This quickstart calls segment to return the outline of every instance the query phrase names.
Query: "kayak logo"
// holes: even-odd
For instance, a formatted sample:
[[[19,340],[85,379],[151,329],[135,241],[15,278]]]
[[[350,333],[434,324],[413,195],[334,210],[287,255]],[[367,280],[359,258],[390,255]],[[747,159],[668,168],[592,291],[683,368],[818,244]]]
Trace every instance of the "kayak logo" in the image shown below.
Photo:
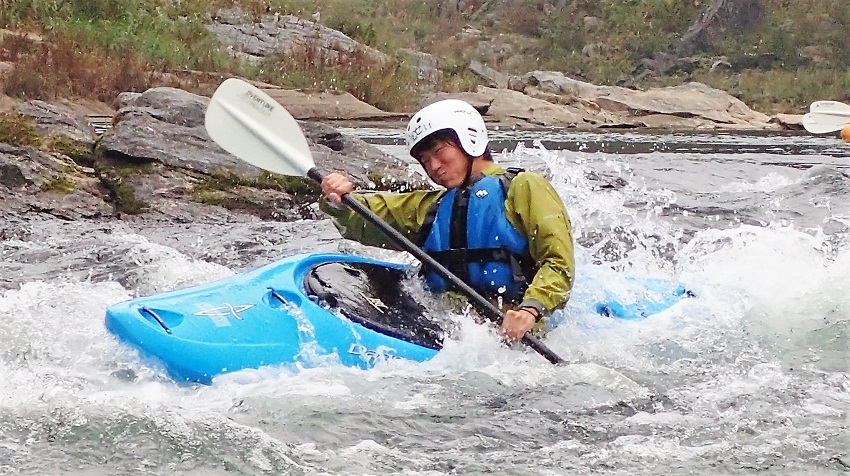
[[[378,361],[393,359],[399,359],[400,357],[396,356],[394,349],[381,346],[375,350],[371,350],[362,344],[352,343],[348,349],[349,354],[360,356],[368,365],[375,365]]]
[[[250,90],[249,90],[244,93],[244,95],[255,108],[260,112],[269,115],[274,112],[274,105],[269,102],[259,95]]]
[[[361,298],[362,298],[369,304],[379,312],[383,314],[388,310],[388,306],[384,303],[383,303],[381,299],[368,296],[363,292],[360,292],[359,294]]]
[[[226,303],[224,305],[214,308],[208,309],[195,313],[196,316],[209,317],[217,327],[226,327],[231,325],[227,317],[232,317],[238,320],[245,320],[238,314],[255,306],[253,305],[236,305],[236,306]]]

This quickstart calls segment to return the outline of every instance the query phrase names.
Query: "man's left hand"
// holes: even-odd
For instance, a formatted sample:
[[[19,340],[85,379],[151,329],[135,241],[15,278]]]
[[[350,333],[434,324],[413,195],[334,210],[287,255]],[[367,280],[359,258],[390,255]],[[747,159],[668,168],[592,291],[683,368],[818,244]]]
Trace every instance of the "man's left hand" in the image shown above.
[[[510,340],[521,340],[525,335],[536,323],[536,317],[532,310],[525,309],[511,310],[506,311],[504,318],[499,331],[501,335]]]

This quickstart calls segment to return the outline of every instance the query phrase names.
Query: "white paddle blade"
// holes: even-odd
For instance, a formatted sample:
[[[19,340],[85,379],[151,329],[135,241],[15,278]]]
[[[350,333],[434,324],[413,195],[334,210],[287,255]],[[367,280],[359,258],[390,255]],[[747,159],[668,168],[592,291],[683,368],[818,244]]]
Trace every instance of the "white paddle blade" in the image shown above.
[[[315,165],[305,137],[295,119],[278,103],[265,93],[247,82],[232,77],[221,84],[212,97],[205,116],[205,126],[210,137],[224,149],[242,160],[262,169],[283,175],[304,176]]]
[[[837,101],[816,101],[810,105],[810,113],[828,114],[850,118],[850,105],[845,104]]]
[[[828,133],[838,131],[850,125],[850,117],[832,115],[832,114],[808,113],[803,116],[802,126],[809,132],[817,134]]]

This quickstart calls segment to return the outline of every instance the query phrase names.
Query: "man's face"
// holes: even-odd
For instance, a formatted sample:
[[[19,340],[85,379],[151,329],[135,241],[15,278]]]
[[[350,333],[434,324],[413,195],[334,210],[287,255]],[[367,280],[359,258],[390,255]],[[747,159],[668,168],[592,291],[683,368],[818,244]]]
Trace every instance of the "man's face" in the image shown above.
[[[442,140],[436,142],[433,147],[421,153],[418,158],[431,179],[438,184],[446,188],[454,188],[462,185],[466,177],[469,160],[458,144],[451,140]]]

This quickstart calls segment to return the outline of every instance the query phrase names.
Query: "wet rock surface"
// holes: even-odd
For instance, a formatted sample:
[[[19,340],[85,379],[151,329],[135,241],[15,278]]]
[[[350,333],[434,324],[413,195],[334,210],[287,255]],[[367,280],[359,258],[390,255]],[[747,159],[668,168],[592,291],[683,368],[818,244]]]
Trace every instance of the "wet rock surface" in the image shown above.
[[[48,147],[16,146],[0,143],[0,214],[5,217],[45,214],[66,221],[133,216],[176,223],[190,223],[203,217],[237,221],[236,216],[283,221],[317,217],[316,203],[319,188],[308,179],[274,176],[242,161],[220,148],[206,133],[204,117],[209,98],[173,88],[154,88],[142,93],[121,94],[112,125],[99,138],[94,134],[91,122],[68,109],[35,101],[20,105],[16,112],[37,125],[38,132],[46,136],[67,138],[79,147],[81,157],[71,157]],[[317,166],[322,170],[345,172],[364,188],[402,189],[425,187],[427,182],[408,163],[388,155],[357,138],[345,135],[328,125],[303,120],[301,124]],[[15,220],[7,219],[6,234],[15,233]]]

